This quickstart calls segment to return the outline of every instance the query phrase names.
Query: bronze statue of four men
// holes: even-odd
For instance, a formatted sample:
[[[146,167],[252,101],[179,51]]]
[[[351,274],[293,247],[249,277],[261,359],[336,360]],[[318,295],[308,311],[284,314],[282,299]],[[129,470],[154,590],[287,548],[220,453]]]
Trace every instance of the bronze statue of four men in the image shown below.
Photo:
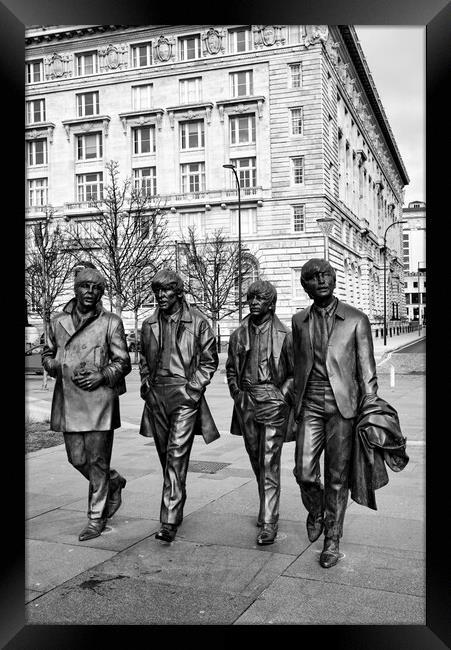
[[[227,383],[234,403],[230,433],[241,435],[258,485],[259,500],[257,545],[271,545],[277,538],[280,494],[280,459],[284,441],[296,440],[294,473],[307,514],[307,535],[312,543],[324,532],[324,546],[320,558],[321,567],[330,568],[340,559],[339,545],[348,497],[354,426],[362,396],[377,396],[377,382],[370,325],[366,314],[334,297],[335,271],[325,259],[310,259],[302,268],[301,283],[314,304],[292,316],[292,332],[275,315],[277,291],[270,282],[259,280],[251,284],[246,295],[250,313],[230,336],[226,366]],[[63,432],[69,462],[88,479],[88,522],[79,535],[80,542],[101,535],[107,521],[121,505],[121,493],[127,480],[110,466],[114,429],[120,426],[119,395],[125,392],[125,377],[131,370],[122,320],[102,307],[105,280],[96,269],[84,268],[75,276],[75,297],[52,320],[48,343],[43,354],[43,366],[56,380],[52,404],[51,429]],[[153,277],[152,287],[158,305],[154,313],[142,323],[140,357],[141,398],[145,401],[139,434],[154,438],[163,474],[159,530],[155,535],[158,540],[172,542],[181,523],[186,495],[186,478],[194,435],[201,434],[207,444],[220,437],[203,394],[219,364],[215,335],[205,317],[185,300],[182,279],[172,270],[162,270]],[[320,478],[320,455],[325,451],[323,487]]]

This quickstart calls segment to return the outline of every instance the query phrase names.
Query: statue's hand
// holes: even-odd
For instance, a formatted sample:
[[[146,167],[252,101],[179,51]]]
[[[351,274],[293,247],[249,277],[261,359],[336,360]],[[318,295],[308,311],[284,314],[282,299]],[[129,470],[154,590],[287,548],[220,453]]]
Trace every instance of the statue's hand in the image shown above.
[[[94,390],[99,386],[104,383],[104,378],[101,372],[97,371],[88,370],[84,370],[73,376],[72,380],[81,389],[90,391]]]

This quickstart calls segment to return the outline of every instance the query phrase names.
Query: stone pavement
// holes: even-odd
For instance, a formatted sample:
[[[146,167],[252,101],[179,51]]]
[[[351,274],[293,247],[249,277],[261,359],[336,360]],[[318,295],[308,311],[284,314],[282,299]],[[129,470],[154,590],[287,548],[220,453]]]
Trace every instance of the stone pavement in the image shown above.
[[[414,369],[406,370],[398,358],[423,355],[393,355],[384,362],[384,349],[375,344],[379,365],[380,394],[398,410],[403,433],[408,439],[409,464],[400,474],[389,471],[389,484],[376,492],[377,512],[349,502],[341,547],[343,557],[336,567],[325,571],[317,563],[323,541],[309,543],[305,529],[305,513],[292,472],[294,443],[285,444],[281,461],[282,488],[278,539],[272,547],[256,546],[257,488],[241,438],[227,433],[231,404],[222,372],[217,373],[206,394],[221,432],[221,438],[208,446],[197,436],[192,449],[184,520],[174,543],[166,545],[153,538],[159,527],[161,471],[153,441],[136,434],[141,410],[131,417],[139,401],[132,401],[122,428],[115,433],[112,465],[127,477],[122,506],[99,538],[81,543],[77,536],[85,521],[87,492],[86,481],[68,465],[63,444],[26,455],[26,623],[45,624],[347,624],[396,624],[425,625],[425,456],[424,377],[416,360]],[[44,400],[35,391],[29,403],[30,412],[49,410],[51,390]],[[386,340],[391,351],[399,345],[418,340],[418,333]],[[395,385],[390,385],[390,373],[384,370],[391,362],[395,369]],[[131,400],[135,400],[133,380],[128,386]]]

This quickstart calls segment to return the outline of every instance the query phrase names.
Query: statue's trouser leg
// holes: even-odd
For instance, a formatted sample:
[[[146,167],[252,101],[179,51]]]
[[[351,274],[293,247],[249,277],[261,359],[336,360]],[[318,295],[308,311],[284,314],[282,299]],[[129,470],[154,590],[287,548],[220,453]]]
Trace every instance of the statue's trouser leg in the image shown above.
[[[352,447],[354,419],[346,419],[341,416],[335,401],[331,387],[308,386],[304,399],[297,433],[294,474],[301,490],[302,501],[307,510],[315,517],[323,513],[325,518],[325,537],[342,537],[343,524],[348,497],[348,479]],[[321,485],[319,460],[323,449],[325,450],[324,467],[325,485]]]
[[[277,523],[279,516],[280,488],[280,458],[283,442],[283,435],[280,428],[255,422],[255,411],[251,409],[239,409],[238,416],[241,420],[244,433],[244,443],[257,481],[260,505],[258,519],[262,523]]]
[[[191,450],[194,438],[194,426],[197,414],[197,404],[187,396],[184,386],[179,384],[168,384],[160,385],[156,384],[152,388],[152,415],[155,434],[154,439],[163,472],[163,485],[160,518],[161,523],[181,524],[183,517],[183,508],[186,498],[186,478]]]
[[[108,493],[110,477],[110,464],[114,435],[114,431],[104,431],[78,432],[64,433],[64,437],[68,461],[89,480],[88,507],[88,519],[100,519],[106,504]]]

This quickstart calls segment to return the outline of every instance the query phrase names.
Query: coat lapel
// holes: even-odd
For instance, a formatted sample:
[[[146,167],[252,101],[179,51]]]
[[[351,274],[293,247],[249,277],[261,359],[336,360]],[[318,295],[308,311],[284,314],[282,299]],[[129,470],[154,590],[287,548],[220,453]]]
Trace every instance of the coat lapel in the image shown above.
[[[64,314],[59,320],[60,325],[61,325],[68,334],[70,338],[71,337],[75,334],[76,331],[73,322],[71,313],[64,313]]]

